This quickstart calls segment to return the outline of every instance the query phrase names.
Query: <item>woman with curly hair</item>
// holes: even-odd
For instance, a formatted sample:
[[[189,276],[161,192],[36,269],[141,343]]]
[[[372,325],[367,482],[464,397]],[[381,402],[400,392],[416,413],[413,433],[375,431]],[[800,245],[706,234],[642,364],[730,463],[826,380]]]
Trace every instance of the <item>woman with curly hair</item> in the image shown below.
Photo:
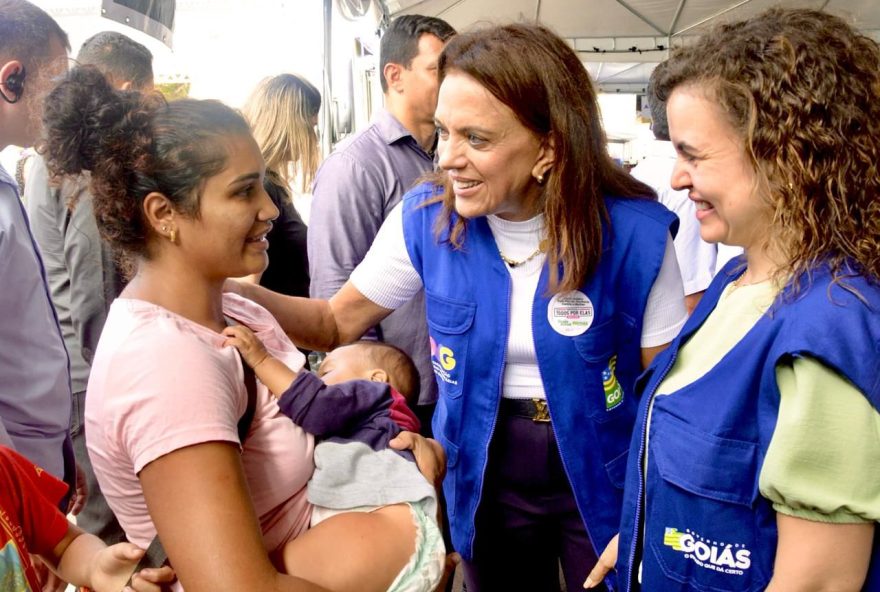
[[[704,240],[744,246],[745,254],[720,272],[680,334],[640,380],[642,399],[629,459],[617,568],[622,590],[706,591],[801,590],[880,590],[880,550],[875,539],[880,516],[880,214],[880,48],[837,18],[818,11],[773,9],[753,19],[722,26],[672,56],[658,86],[667,103],[670,134],[679,156],[672,178],[673,187],[690,191]],[[612,543],[602,563],[608,564],[616,551]]]

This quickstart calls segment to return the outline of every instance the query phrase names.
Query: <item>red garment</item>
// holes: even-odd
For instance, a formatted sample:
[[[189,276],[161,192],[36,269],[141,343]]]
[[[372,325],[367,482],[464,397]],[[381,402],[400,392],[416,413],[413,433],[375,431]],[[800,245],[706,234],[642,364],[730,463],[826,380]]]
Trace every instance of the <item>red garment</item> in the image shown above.
[[[0,445],[0,590],[40,591],[40,587],[28,553],[49,554],[68,532],[69,524],[65,516],[57,509],[57,505],[67,491],[67,485],[14,451]]]
[[[392,399],[389,413],[392,420],[404,430],[418,433],[420,429],[420,422],[414,413],[408,406],[404,397],[393,388],[389,388]]]

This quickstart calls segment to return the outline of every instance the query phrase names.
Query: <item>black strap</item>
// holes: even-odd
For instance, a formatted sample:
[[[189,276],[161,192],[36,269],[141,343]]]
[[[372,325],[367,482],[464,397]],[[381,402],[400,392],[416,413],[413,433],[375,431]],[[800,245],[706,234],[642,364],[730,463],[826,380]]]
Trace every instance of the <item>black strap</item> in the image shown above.
[[[241,446],[243,447],[255,415],[256,405],[256,379],[254,371],[242,358],[241,360],[247,394],[247,403],[246,408],[237,425],[237,429]],[[160,567],[166,564],[168,560],[167,554],[157,534],[152,540],[144,555],[137,565],[126,585],[131,586],[131,577],[143,569]]]
[[[241,358],[244,377],[244,381],[247,393],[247,405],[245,411],[239,420],[237,426],[240,443],[243,446],[254,418],[256,407],[256,378],[253,369]]]

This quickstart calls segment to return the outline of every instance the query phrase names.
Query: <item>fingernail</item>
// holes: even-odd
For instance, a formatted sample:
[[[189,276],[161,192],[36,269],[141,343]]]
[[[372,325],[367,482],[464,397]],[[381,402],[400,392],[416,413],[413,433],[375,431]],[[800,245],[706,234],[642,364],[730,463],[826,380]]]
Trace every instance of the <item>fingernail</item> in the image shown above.
[[[586,589],[592,588],[595,584],[592,580],[588,577],[582,586]]]

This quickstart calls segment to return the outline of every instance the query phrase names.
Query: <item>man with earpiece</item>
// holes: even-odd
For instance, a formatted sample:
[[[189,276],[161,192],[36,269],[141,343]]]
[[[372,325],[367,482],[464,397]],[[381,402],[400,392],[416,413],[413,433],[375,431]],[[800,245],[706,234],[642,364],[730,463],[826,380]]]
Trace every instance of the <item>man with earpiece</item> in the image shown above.
[[[71,395],[68,357],[46,283],[44,267],[20,200],[18,187],[10,174],[0,166],[0,319],[0,444],[9,446],[55,476],[73,485],[75,469],[69,431],[71,407]],[[68,36],[47,13],[24,0],[0,0],[0,150],[10,145],[25,147],[33,145],[39,134],[42,96],[51,80],[66,69]],[[63,500],[62,509],[66,510],[67,500]]]

